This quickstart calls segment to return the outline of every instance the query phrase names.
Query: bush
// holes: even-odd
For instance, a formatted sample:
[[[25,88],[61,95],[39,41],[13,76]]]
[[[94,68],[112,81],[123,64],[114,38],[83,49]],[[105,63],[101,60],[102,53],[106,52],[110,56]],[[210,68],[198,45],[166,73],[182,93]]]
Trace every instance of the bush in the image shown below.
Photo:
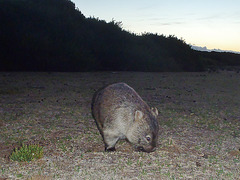
[[[24,143],[22,147],[18,149],[19,148],[15,148],[15,149],[12,153],[10,157],[11,160],[16,161],[22,162],[26,161],[30,161],[39,159],[43,157],[43,147],[42,147],[39,145],[26,145]]]

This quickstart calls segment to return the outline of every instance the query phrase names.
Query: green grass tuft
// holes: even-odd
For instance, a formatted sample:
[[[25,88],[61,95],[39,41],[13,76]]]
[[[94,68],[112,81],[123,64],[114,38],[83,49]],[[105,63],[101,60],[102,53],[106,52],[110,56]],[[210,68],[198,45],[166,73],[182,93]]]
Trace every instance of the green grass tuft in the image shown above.
[[[12,153],[10,157],[11,160],[16,161],[22,162],[35,160],[39,159],[43,157],[43,147],[42,147],[39,145],[34,145],[36,144],[31,145],[27,145],[23,144],[21,148],[15,148],[15,149]]]

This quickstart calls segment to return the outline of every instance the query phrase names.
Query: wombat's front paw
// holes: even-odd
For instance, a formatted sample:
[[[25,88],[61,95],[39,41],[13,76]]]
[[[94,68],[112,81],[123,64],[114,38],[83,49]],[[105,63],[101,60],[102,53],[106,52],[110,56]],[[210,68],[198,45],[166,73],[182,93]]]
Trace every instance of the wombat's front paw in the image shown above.
[[[105,147],[105,151],[107,152],[111,152],[116,151],[115,147],[109,148]]]

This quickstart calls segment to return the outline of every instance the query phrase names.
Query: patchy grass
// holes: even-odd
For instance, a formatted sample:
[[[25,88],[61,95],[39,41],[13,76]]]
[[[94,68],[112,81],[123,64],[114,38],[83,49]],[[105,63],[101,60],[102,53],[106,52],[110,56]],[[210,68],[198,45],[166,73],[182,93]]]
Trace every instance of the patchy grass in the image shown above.
[[[0,73],[0,179],[80,179],[131,179],[238,179],[240,175],[240,110],[240,74],[233,72],[224,71],[219,73],[140,73],[128,72],[70,73]],[[116,145],[117,152],[104,153],[104,145],[91,114],[91,101],[93,93],[99,88],[114,82],[126,82],[136,90],[149,105],[158,107],[160,113],[158,118],[160,126],[158,149],[152,153],[135,152],[128,142],[122,140]],[[43,158],[35,161],[24,162],[10,161],[11,154],[16,147],[20,147],[23,144],[38,144],[45,149]]]
[[[12,153],[9,158],[14,161],[24,162],[27,161],[29,162],[30,161],[39,159],[43,157],[43,148],[41,146],[37,145],[27,145],[23,144],[22,147],[18,148],[15,148],[15,149]]]

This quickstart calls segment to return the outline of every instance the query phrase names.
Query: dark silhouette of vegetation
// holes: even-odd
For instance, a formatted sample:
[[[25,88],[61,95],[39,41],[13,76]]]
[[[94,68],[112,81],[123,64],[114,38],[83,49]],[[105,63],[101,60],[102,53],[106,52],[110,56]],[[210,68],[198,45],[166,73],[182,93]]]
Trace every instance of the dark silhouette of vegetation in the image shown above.
[[[128,32],[122,29],[121,22],[112,21],[108,22],[94,18],[86,18],[75,6],[70,0],[0,0],[0,70],[5,71],[104,71],[108,70],[115,71],[202,71],[206,69],[210,66],[219,66],[240,65],[240,55],[231,53],[201,52],[194,51],[182,40],[174,36],[168,36],[146,33],[139,36]]]

